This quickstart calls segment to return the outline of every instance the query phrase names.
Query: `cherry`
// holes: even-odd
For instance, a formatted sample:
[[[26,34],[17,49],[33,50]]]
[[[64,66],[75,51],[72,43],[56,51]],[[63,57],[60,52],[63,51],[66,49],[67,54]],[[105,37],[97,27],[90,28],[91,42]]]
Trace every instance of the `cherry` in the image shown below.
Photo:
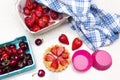
[[[11,59],[10,62],[10,66],[14,67],[17,63],[18,62],[14,59]]]
[[[1,54],[3,50],[1,49],[3,48],[0,48],[0,52]]]
[[[45,75],[45,71],[41,69],[38,71],[38,76],[40,77],[44,77]]]
[[[22,60],[18,62],[17,66],[19,69],[24,67],[25,66]]]
[[[25,57],[25,54],[19,54],[19,58],[22,59],[26,58]]]
[[[17,51],[18,54],[23,54],[24,52],[24,50],[20,48],[18,48]]]
[[[45,71],[43,69],[39,69],[41,70],[38,70],[38,72],[33,74],[32,77],[36,74],[40,77],[44,77],[45,75]]]
[[[27,61],[27,65],[32,65],[33,63],[34,62],[30,59],[28,60]]]
[[[4,70],[0,69],[0,75],[3,74],[3,71]]]
[[[39,38],[35,40],[35,44],[39,46],[40,45],[42,44],[43,40]]]
[[[27,60],[31,59],[31,55],[29,54],[25,54],[25,56],[26,60]]]
[[[11,49],[13,54],[17,54],[17,49],[15,48],[13,48]]]
[[[7,73],[12,71],[13,69],[11,67],[7,66],[3,69],[3,73]]]
[[[20,48],[25,51],[26,50],[28,49],[28,44],[26,42],[22,41],[19,43]]]
[[[16,45],[14,44],[10,44],[9,46],[12,50],[12,48],[16,48]]]
[[[19,59],[19,58],[16,54],[13,59],[15,59],[17,62]]]
[[[6,53],[5,52],[2,56],[2,59],[8,59],[9,57],[10,56]]]

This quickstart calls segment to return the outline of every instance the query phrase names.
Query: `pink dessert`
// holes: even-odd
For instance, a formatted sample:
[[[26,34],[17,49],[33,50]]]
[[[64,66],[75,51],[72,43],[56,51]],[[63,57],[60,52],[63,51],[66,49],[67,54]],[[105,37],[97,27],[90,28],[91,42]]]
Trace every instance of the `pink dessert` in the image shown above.
[[[99,51],[95,51],[92,55],[93,61],[93,67],[99,70],[105,70],[109,68],[112,64],[112,59],[109,53],[103,50],[97,50]]]
[[[93,62],[92,57],[88,51],[84,50],[79,50],[77,51],[73,54],[72,59],[73,66],[77,71],[84,72],[90,69],[92,65]]]

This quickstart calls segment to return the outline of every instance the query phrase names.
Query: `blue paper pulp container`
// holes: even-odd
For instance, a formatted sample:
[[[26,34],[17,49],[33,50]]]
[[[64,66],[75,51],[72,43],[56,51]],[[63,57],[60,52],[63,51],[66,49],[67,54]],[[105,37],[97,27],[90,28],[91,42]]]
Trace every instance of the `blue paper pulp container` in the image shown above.
[[[16,44],[16,47],[19,47],[19,42],[22,41],[29,43],[28,44],[28,50],[25,52],[31,55],[33,63],[32,65],[26,66],[20,69],[9,72],[4,74],[0,75],[0,80],[3,80],[1,79],[5,78],[19,74],[33,69],[37,66],[36,65],[33,53],[30,45],[29,40],[27,37],[28,36],[23,36],[19,37],[11,41],[4,43],[0,44],[0,47],[3,47],[5,45]]]

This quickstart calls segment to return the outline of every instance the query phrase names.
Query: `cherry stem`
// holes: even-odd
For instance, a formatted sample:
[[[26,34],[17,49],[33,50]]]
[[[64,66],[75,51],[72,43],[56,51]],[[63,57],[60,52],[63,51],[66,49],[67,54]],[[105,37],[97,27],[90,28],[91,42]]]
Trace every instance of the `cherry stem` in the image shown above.
[[[33,76],[37,74],[38,73],[33,73],[35,74],[32,74],[32,77],[35,77]]]

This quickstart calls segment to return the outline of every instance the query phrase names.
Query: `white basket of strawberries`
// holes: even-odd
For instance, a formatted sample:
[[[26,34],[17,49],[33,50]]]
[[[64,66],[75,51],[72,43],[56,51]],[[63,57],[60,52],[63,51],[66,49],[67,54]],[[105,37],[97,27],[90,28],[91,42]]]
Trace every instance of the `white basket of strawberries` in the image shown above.
[[[65,14],[59,13],[54,11],[42,4],[39,4],[33,0],[18,0],[18,2],[16,4],[16,8],[19,14],[19,18],[20,17],[22,22],[24,25],[26,30],[31,33],[37,33],[41,34],[45,32],[47,32],[47,31],[59,26],[60,27],[59,25],[66,21],[69,16]]]

